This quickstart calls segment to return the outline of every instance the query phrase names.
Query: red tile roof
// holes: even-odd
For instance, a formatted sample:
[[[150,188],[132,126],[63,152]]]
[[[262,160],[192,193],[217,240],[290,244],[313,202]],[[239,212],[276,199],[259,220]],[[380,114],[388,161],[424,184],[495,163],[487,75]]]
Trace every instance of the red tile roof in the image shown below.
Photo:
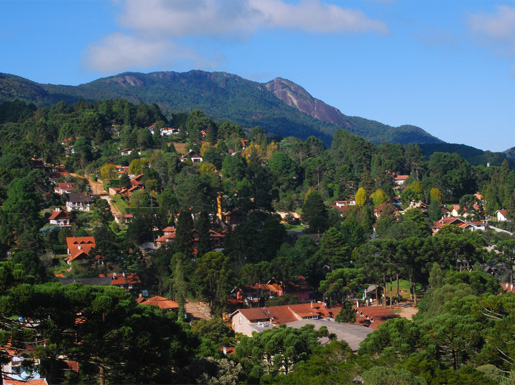
[[[392,309],[386,307],[380,306],[364,306],[356,309],[356,320],[355,324],[369,327],[373,329],[377,329],[379,325],[388,320],[394,318],[400,318],[399,314],[394,313]]]
[[[271,320],[272,323],[277,324],[284,324],[306,318],[318,317],[321,318],[335,317],[339,312],[339,308],[327,308],[325,304],[321,303],[307,303],[303,304],[299,304],[276,306],[260,308],[241,309],[237,310],[251,322],[266,321]]]
[[[89,254],[90,250],[96,246],[94,237],[67,237],[66,240],[67,246],[70,256],[70,260],[73,261],[79,256],[83,254]]]
[[[510,283],[501,283],[502,288],[504,292],[515,292],[515,285],[510,285]]]
[[[66,211],[62,210],[54,210],[51,215],[50,214],[49,220],[62,219],[70,219],[70,217],[68,213]]]
[[[141,302],[142,305],[150,305],[157,306],[162,310],[169,310],[178,309],[179,307],[178,303],[174,301],[168,299],[164,297],[156,296]]]
[[[140,279],[136,273],[120,273],[116,274],[116,276],[112,273],[107,275],[112,278],[112,285],[119,286],[140,284],[141,280]]]
[[[4,384],[7,385],[48,385],[47,381],[44,379],[37,379],[25,381],[17,380],[12,379],[8,377],[7,376],[4,380]]]

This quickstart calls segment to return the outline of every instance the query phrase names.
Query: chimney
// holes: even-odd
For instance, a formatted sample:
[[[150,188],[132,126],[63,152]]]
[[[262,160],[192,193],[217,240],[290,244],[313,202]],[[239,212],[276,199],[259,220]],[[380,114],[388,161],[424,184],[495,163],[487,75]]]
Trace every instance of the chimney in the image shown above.
[[[116,279],[116,273],[113,273],[113,279]]]
[[[125,272],[122,273],[123,278],[127,277],[126,276]]]

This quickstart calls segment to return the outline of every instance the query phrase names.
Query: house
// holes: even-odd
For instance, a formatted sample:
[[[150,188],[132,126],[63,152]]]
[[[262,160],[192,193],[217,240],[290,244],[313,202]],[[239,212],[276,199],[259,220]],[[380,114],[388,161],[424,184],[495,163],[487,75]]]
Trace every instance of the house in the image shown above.
[[[71,265],[71,262],[76,261],[85,260],[89,259],[89,253],[96,245],[94,237],[67,237],[66,240],[67,248],[67,252],[70,256],[66,258],[67,263]]]
[[[71,226],[70,221],[70,215],[65,211],[58,208],[56,208],[52,213],[49,218],[49,224],[54,225],[62,227],[66,227]]]
[[[46,379],[42,378],[35,379],[21,380],[17,380],[11,377],[7,376],[4,380],[4,385],[48,385]],[[27,377],[30,378],[32,377]]]
[[[244,139],[241,139],[242,150],[245,150],[248,146],[248,140]]]
[[[75,187],[74,183],[68,182],[61,182],[63,183],[59,183],[59,185],[54,187],[54,192],[60,195],[64,194],[68,194],[74,191],[75,189]]]
[[[285,294],[296,296],[301,301],[307,301],[312,297],[315,292],[312,286],[307,281],[304,276],[299,276],[295,282],[288,282],[283,286],[283,290]]]
[[[141,280],[136,273],[127,273],[124,272],[120,273],[111,273],[106,276],[111,278],[111,285],[122,288],[126,291],[129,291],[134,289],[138,289],[141,284]],[[99,277],[103,278],[105,275],[100,273]]]
[[[84,193],[70,193],[68,200],[66,203],[66,207],[69,212],[74,210],[81,211],[90,211],[92,200],[88,194]]]
[[[400,186],[404,185],[406,181],[410,176],[408,175],[397,175],[393,178],[394,180],[395,185]]]
[[[497,210],[496,215],[498,223],[499,222],[503,222],[508,221],[508,214],[506,209],[501,209],[503,210]]]
[[[389,213],[393,213],[397,218],[400,214],[399,213],[399,209],[390,203],[384,202],[379,205],[380,206],[374,207],[374,214],[378,219],[378,220],[382,219],[382,217],[389,214]]]
[[[189,159],[194,163],[199,163],[203,162],[203,157],[202,157],[194,151],[193,150],[189,150],[187,154],[183,155],[180,159],[182,163],[183,162]]]
[[[176,235],[176,231],[175,227],[171,226],[167,227],[163,229],[164,234],[160,237],[155,240],[155,241],[158,245],[158,247],[162,246],[165,243],[170,243],[174,241]]]
[[[449,225],[453,225],[457,226],[462,229],[468,229],[472,231],[478,231],[476,230],[487,231],[488,225],[484,222],[470,222],[457,218],[448,217],[450,218],[442,218],[434,223],[433,228],[433,234],[435,234],[444,226]]]
[[[178,303],[167,298],[158,296],[156,296],[145,300],[139,301],[138,302],[142,305],[146,305],[157,306],[162,310],[166,312],[173,311],[178,311],[179,307]]]
[[[166,136],[175,135],[179,134],[179,130],[174,128],[161,128],[160,131],[160,135],[162,136]]]
[[[142,173],[135,176],[130,179],[130,182],[133,187],[136,187],[143,186],[143,178],[144,174]]]
[[[134,150],[129,148],[125,148],[120,151],[120,155],[122,156],[126,156],[131,155]]]
[[[235,210],[227,212],[222,213],[222,217],[223,217],[226,224],[232,227],[233,227],[241,223],[242,223],[243,217],[242,219],[242,214],[237,210],[239,209],[235,209]]]
[[[30,165],[31,169],[39,169],[44,170],[45,168],[45,163],[43,160],[39,159],[31,158],[30,161]]]
[[[115,165],[116,172],[118,173],[118,177],[120,177],[123,173],[129,174],[129,166]]]
[[[220,233],[213,230],[209,230],[211,243],[214,249],[218,249],[223,247],[224,239],[225,239],[225,235]]]
[[[453,204],[450,209],[450,215],[455,218],[459,217],[459,212],[460,208],[459,204]]]
[[[515,288],[513,284],[507,283],[501,283],[502,288],[504,292],[515,292]]]
[[[39,385],[48,384],[45,380],[41,378],[38,369],[40,363],[39,359],[34,357],[34,347],[44,345],[45,342],[39,334],[35,334],[33,337],[28,339],[27,342],[19,344],[17,347],[12,345],[12,341],[8,340],[5,344],[0,345],[0,351],[4,354],[0,366],[1,375],[0,380],[3,380],[2,384],[22,385],[23,384]],[[20,325],[27,329],[33,329],[36,324],[29,319],[19,318]],[[24,362],[27,359],[32,361],[35,370],[32,371],[25,367]]]
[[[134,218],[133,214],[128,214],[124,215],[124,223],[127,224],[132,223],[132,222]]]
[[[253,332],[260,332],[282,324],[287,324],[304,319],[316,320],[319,319],[334,319],[341,308],[327,308],[326,303],[311,303],[299,304],[243,309],[239,309],[231,314],[231,326],[234,331],[251,337]]]
[[[244,302],[247,306],[258,306],[260,300],[264,297],[271,298],[281,296],[285,294],[296,296],[301,301],[309,301],[314,292],[313,289],[303,276],[299,276],[295,282],[290,282],[284,283],[272,279],[265,283],[257,283],[253,285],[242,285],[236,292],[236,300]]]
[[[162,230],[164,234],[155,240],[159,247],[166,243],[171,243],[175,240],[176,234],[176,229],[172,226],[167,227]],[[223,242],[225,235],[220,233],[213,230],[209,230],[210,239],[212,247],[215,249],[223,247]],[[199,235],[197,231],[193,228],[192,235],[193,246],[195,254],[199,243]]]

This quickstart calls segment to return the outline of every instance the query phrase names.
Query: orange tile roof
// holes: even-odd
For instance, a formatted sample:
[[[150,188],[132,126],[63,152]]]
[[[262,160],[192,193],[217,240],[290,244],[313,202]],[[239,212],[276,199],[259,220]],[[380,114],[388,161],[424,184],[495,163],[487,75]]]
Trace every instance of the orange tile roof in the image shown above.
[[[178,303],[174,301],[168,299],[164,297],[156,296],[151,298],[150,298],[140,303],[143,305],[150,305],[157,306],[162,310],[178,309],[179,307]]]
[[[399,314],[394,313],[393,310],[387,307],[379,306],[364,306],[356,309],[356,320],[355,324],[371,327],[369,328],[373,329],[377,329],[379,325],[385,322],[390,319],[395,318],[400,318]]]
[[[328,308],[322,303],[307,303],[303,304],[284,305],[260,308],[239,309],[239,312],[252,322],[265,321],[271,320],[274,324],[284,324],[302,319],[302,318],[315,317],[326,318],[331,317],[335,317],[339,310],[339,308]]]
[[[25,381],[17,380],[12,379],[8,377],[7,376],[4,380],[4,384],[7,385],[48,385],[47,381],[44,379],[37,379]]]
[[[70,219],[69,213],[63,210],[54,210],[51,215],[50,214],[49,220],[60,219]]]
[[[131,285],[140,284],[141,280],[140,279],[136,273],[125,273],[125,277],[124,278],[124,273],[120,273],[116,274],[116,278],[113,273],[107,275],[112,278],[112,285],[118,286],[119,285],[127,285],[127,284]]]
[[[510,283],[501,283],[501,284],[503,291],[508,292],[515,292],[515,287],[514,285],[510,285]]]
[[[74,260],[81,255],[85,254],[89,254],[90,250],[96,246],[94,237],[67,237],[66,239],[67,247],[69,251],[70,256],[69,260]]]

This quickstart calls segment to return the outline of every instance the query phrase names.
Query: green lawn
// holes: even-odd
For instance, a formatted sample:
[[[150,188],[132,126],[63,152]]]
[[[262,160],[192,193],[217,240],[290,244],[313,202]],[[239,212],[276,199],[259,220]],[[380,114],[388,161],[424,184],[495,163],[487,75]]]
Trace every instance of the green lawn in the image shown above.
[[[291,225],[286,223],[284,224],[283,224],[287,231],[301,231],[305,230],[305,227],[301,225]]]
[[[53,269],[53,273],[56,274],[63,274],[66,276],[68,273],[67,268],[68,270],[69,266],[64,259],[67,255],[60,255],[56,257],[59,257],[59,266],[58,266]]]
[[[401,280],[403,279],[399,280],[400,296],[405,299],[410,299],[410,295],[409,288],[410,283],[409,280]],[[418,284],[417,284],[416,288],[417,292],[417,297],[421,298],[422,294],[422,285]],[[397,283],[395,279],[393,282],[393,296],[397,296]],[[387,286],[387,295],[389,298],[390,292],[390,284],[388,281]]]

